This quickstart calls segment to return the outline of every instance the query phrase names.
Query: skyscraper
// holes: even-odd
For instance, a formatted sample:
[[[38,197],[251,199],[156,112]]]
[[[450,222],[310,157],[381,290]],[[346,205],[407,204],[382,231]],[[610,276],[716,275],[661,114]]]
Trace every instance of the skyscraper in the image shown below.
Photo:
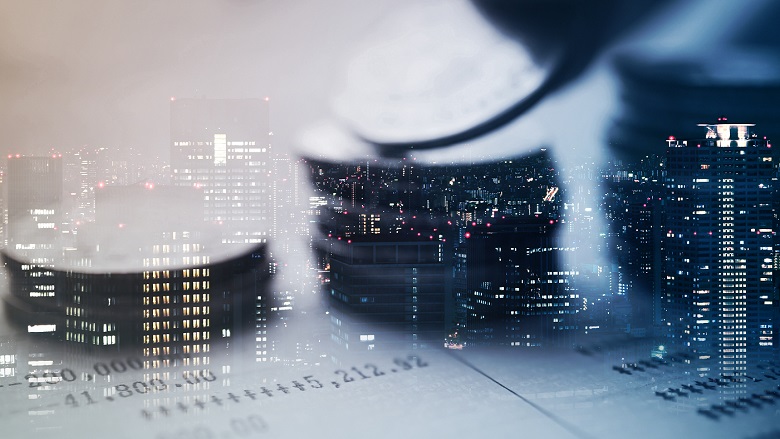
[[[356,241],[337,241],[332,245],[342,247],[330,255],[331,279],[329,287],[332,334],[331,338],[338,345],[347,350],[400,349],[422,349],[440,346],[444,339],[447,281],[442,242],[405,236],[395,239],[385,236],[382,241],[362,237]]]
[[[706,129],[705,139],[677,140],[671,136],[667,142],[665,187],[666,191],[663,290],[664,323],[673,342],[689,350],[701,360],[699,374],[743,374],[751,362],[768,358],[777,343],[776,317],[778,301],[773,262],[775,251],[776,233],[773,204],[777,173],[777,159],[769,141],[752,133],[753,124],[737,124],[720,117],[716,123],[699,125]]]
[[[171,163],[172,185],[182,187],[194,187],[203,191],[204,220],[224,226],[223,243],[265,243],[270,233],[272,218],[272,163],[270,139],[268,101],[259,99],[171,99]]]
[[[202,191],[203,219],[219,228],[223,244],[265,244],[273,233],[274,208],[273,201],[273,160],[270,138],[268,99],[179,99],[171,98],[171,181],[174,186],[195,188]],[[269,356],[268,327],[265,304],[256,308],[256,361],[266,361]],[[275,264],[271,261],[269,269],[274,270]]]
[[[559,245],[555,235],[557,223],[546,218],[525,218],[508,219],[471,227],[465,232],[466,266],[466,340],[469,345],[506,346],[522,348],[557,346],[569,346],[575,341],[580,328],[578,316],[584,302],[571,282],[578,272],[565,270],[559,262],[567,248]]]
[[[47,315],[47,310],[52,310],[56,303],[55,283],[52,269],[57,253],[62,217],[62,199],[63,189],[62,160],[60,155],[56,154],[50,157],[31,157],[9,156],[8,163],[8,192],[7,196],[8,226],[8,250],[25,262],[20,268],[21,272],[12,282],[10,290],[15,306],[32,309],[39,311],[36,320],[27,322],[29,332],[54,332],[57,326]]]
[[[72,154],[66,154],[63,160],[63,180],[66,204],[65,210],[69,217],[63,219],[78,225],[94,220],[95,212],[95,191],[98,186],[98,167],[101,150],[96,148],[91,150],[85,147]]]

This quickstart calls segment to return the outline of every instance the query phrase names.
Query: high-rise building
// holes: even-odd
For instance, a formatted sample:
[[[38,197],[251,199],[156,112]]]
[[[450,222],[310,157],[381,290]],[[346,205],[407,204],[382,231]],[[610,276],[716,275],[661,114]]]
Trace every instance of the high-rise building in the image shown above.
[[[632,309],[631,332],[640,334],[661,324],[660,292],[661,286],[661,223],[663,211],[663,186],[659,179],[640,174],[636,172],[629,172],[627,178],[619,175],[624,172],[613,172],[605,183],[608,190],[603,203],[605,214],[611,225],[608,242],[614,259],[618,264],[617,277],[617,290],[612,292],[628,298]],[[655,160],[656,166],[661,162]]]
[[[442,242],[427,240],[411,240],[411,237],[392,239],[386,236],[382,241],[363,239],[356,241],[336,241],[333,245],[343,247],[331,253],[329,291],[331,310],[332,341],[347,350],[400,349],[421,349],[441,346],[445,338],[445,313],[448,289]]]
[[[6,233],[8,216],[7,208],[7,204],[6,183],[7,178],[5,169],[0,170],[0,210],[3,214],[0,214],[0,247],[5,247],[7,244],[7,237]]]
[[[95,210],[95,191],[98,186],[98,169],[100,150],[83,148],[78,151],[64,156],[64,176],[65,194],[70,205],[68,210],[73,217],[65,219],[75,222],[83,223],[94,220]]]
[[[20,266],[20,274],[12,279],[9,298],[19,307],[32,308],[39,311],[35,320],[27,322],[29,332],[55,332],[56,326],[46,311],[53,310],[56,304],[55,282],[52,268],[55,262],[62,220],[63,177],[61,156],[56,154],[48,157],[35,157],[9,156],[7,180],[8,242],[7,249],[26,262]]]
[[[202,192],[203,219],[219,227],[223,244],[266,244],[273,234],[275,216],[274,207],[274,169],[269,122],[269,99],[179,99],[171,98],[171,181],[174,186],[196,188]],[[256,345],[257,361],[267,361],[270,356],[267,308],[267,302],[256,308]],[[273,273],[278,266],[269,260],[269,269]],[[287,298],[289,291],[281,291],[280,295]]]
[[[204,219],[224,227],[223,241],[227,243],[265,243],[271,233],[272,213],[272,162],[270,138],[268,101],[260,99],[171,99],[171,163],[172,185],[182,187],[193,187],[201,190],[203,195]]]
[[[522,348],[557,346],[572,346],[580,329],[578,314],[582,308],[583,299],[571,283],[578,272],[565,270],[560,262],[566,249],[556,244],[555,231],[559,224],[545,218],[514,218],[470,227],[465,231],[466,267],[466,343],[473,346],[508,346]]]
[[[770,357],[777,344],[777,323],[778,297],[773,260],[776,253],[776,232],[773,203],[776,189],[777,159],[770,141],[753,133],[753,124],[737,124],[720,117],[715,124],[700,124],[706,131],[705,138],[688,140],[669,138],[666,153],[664,232],[663,294],[664,322],[672,341],[699,357],[699,374],[742,374],[752,362]]]

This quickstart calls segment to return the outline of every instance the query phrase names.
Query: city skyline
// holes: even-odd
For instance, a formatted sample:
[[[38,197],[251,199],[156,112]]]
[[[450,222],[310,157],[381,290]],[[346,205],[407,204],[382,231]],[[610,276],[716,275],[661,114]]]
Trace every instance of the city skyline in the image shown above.
[[[431,166],[402,159],[393,162],[331,163],[313,160],[297,163],[314,188],[308,203],[297,208],[311,213],[317,232],[310,235],[310,250],[320,251],[317,265],[311,266],[309,291],[275,290],[286,270],[253,255],[226,264],[205,260],[181,267],[165,258],[188,258],[193,247],[204,241],[184,229],[172,232],[186,222],[143,222],[141,228],[133,226],[134,213],[120,208],[126,201],[149,212],[167,208],[185,218],[209,220],[198,187],[104,185],[95,190],[95,219],[77,229],[62,228],[88,243],[94,242],[89,225],[119,225],[137,231],[133,243],[149,240],[150,253],[135,278],[79,268],[54,270],[52,297],[66,306],[47,310],[68,319],[59,333],[62,354],[50,350],[50,339],[28,354],[31,359],[24,367],[18,353],[3,355],[3,379],[18,375],[54,377],[65,384],[78,379],[72,357],[101,358],[111,352],[135,356],[93,365],[99,377],[129,367],[150,372],[130,390],[115,384],[117,393],[106,396],[145,394],[170,383],[220,380],[223,392],[252,369],[247,363],[317,371],[357,355],[381,358],[384,352],[413,351],[415,361],[394,363],[405,370],[443,347],[478,358],[487,350],[501,346],[506,356],[512,351],[537,352],[542,357],[566,351],[583,359],[603,356],[613,378],[680,363],[684,369],[681,385],[643,393],[648,402],[690,398],[696,419],[710,420],[762,406],[775,396],[754,392],[760,382],[776,377],[775,223],[779,211],[774,183],[778,170],[770,141],[751,133],[752,125],[736,124],[722,119],[702,125],[702,139],[667,139],[665,157],[646,157],[633,163],[617,161],[588,177],[604,184],[599,209],[612,220],[595,247],[588,250],[616,258],[611,265],[562,257],[573,249],[560,232],[577,226],[579,216],[592,213],[570,202],[562,171],[546,151],[489,164]],[[739,261],[707,259],[707,247],[674,242],[702,228],[716,228],[702,237],[731,246],[728,236],[745,234],[762,272],[740,271]],[[174,399],[148,395],[140,415],[153,420],[170,416],[171,407],[185,413],[209,401],[222,404],[213,386],[194,387]],[[668,276],[681,264],[733,264],[735,280],[728,284],[683,267],[694,283],[676,283]],[[707,281],[717,312],[681,299]],[[730,326],[707,327],[698,312],[716,322],[735,314],[746,333],[728,339]],[[758,211],[733,224],[712,214],[731,215],[730,199]],[[769,279],[768,298],[737,285],[759,275]],[[335,371],[345,381],[385,373],[369,362],[366,370]],[[10,158],[34,168],[63,162],[64,157]],[[88,404],[96,396],[93,390],[81,390],[81,401],[68,395],[66,405]],[[298,299],[321,286],[321,302],[313,308]],[[25,271],[6,257],[6,269],[18,285]],[[62,322],[27,323],[17,330],[39,332]],[[291,385],[319,389],[324,384],[309,375]],[[249,270],[239,275],[245,263],[269,272],[269,284]],[[290,386],[258,387],[269,396],[288,394]],[[92,254],[97,258],[125,253],[117,244]],[[50,220],[35,206],[20,209],[49,225]],[[63,205],[63,176],[51,184]],[[11,195],[15,182],[20,181],[16,171],[4,182]],[[15,184],[21,194],[48,186]],[[760,336],[767,346],[759,353],[750,340]],[[111,314],[112,300],[122,305],[122,317]],[[680,334],[693,333],[690,347]],[[743,300],[751,313],[738,313]],[[721,331],[714,344],[707,333]],[[37,398],[46,397],[43,389],[30,393]],[[218,142],[211,142],[210,151],[221,151]],[[692,214],[701,216],[696,222],[684,219]],[[666,229],[691,228],[672,234]]]
[[[454,277],[440,275],[439,288],[443,292],[438,337],[443,343],[446,334],[461,330],[461,337],[469,337],[480,332],[475,325],[471,330],[468,323],[475,316],[475,305],[484,302],[479,296],[498,297],[504,293],[479,291],[485,281],[469,280],[479,265],[496,271],[499,276],[509,276],[510,268],[501,269],[501,256],[494,262],[484,253],[466,256],[485,231],[489,237],[511,225],[513,219],[529,218],[544,226],[564,230],[580,227],[578,216],[584,216],[587,225],[588,209],[570,203],[568,192],[575,189],[559,182],[562,170],[554,159],[542,149],[538,154],[523,158],[506,159],[493,164],[464,166],[459,164],[431,166],[403,159],[392,165],[369,159],[351,165],[309,161],[307,165],[295,164],[281,154],[272,155],[278,159],[257,162],[258,169],[269,169],[274,163],[297,168],[310,167],[316,191],[310,194],[310,202],[318,206],[313,211],[302,203],[294,210],[285,210],[291,219],[306,222],[306,210],[316,214],[319,232],[312,235],[309,247],[325,252],[325,259],[318,262],[320,271],[324,264],[330,266],[323,272],[329,277],[338,272],[333,264],[351,244],[393,242],[438,242],[441,247],[439,260],[447,272],[454,269]],[[517,254],[551,251],[560,252],[555,256],[547,256],[547,267],[521,282],[527,288],[534,283],[562,282],[567,287],[559,292],[550,292],[549,298],[560,297],[562,302],[530,306],[567,306],[577,318],[573,321],[560,317],[541,326],[545,328],[537,335],[525,334],[524,338],[551,337],[549,331],[559,326],[575,336],[565,343],[576,344],[578,339],[589,333],[617,331],[635,335],[662,336],[661,328],[669,319],[664,297],[669,294],[660,280],[672,258],[665,253],[659,253],[665,264],[659,264],[656,254],[670,244],[661,244],[660,236],[669,234],[659,228],[671,228],[670,222],[647,205],[659,194],[659,201],[669,202],[667,174],[672,167],[663,159],[646,157],[633,165],[618,162],[611,164],[600,172],[591,173],[589,178],[597,180],[597,186],[603,183],[603,198],[612,201],[600,207],[612,221],[611,230],[624,232],[601,231],[602,237],[590,251],[605,254],[607,259],[616,258],[618,268],[564,258],[578,243],[567,242],[560,232],[550,233],[549,241],[536,250],[529,244],[509,244]],[[281,241],[283,245],[271,253],[278,258],[268,267],[271,273],[277,273],[277,264],[301,251],[285,243],[293,230],[306,235],[306,227],[286,223],[284,234],[275,228],[267,232],[272,242]],[[93,178],[93,197],[118,186],[108,185],[102,180],[98,181],[100,172],[85,172],[83,166],[94,168],[96,162],[81,160],[82,167],[67,168],[82,187],[86,184],[84,178]],[[217,143],[209,141],[204,146],[209,167],[245,160],[244,155],[236,154],[235,145],[220,159],[211,153],[222,151]],[[270,216],[279,206],[292,203],[290,195],[270,194],[261,200],[255,200],[256,210]],[[309,286],[279,295],[286,308],[296,314],[294,302]],[[77,227],[78,219],[67,219],[63,217],[61,231],[78,237],[79,227],[88,227],[90,220]],[[749,128],[753,125],[735,124],[720,117],[716,125],[709,125],[708,136],[731,135],[713,128],[720,125]],[[510,320],[506,315],[525,316],[524,312],[508,309],[482,323],[497,324]],[[626,192],[623,188],[609,185],[619,181],[648,183],[643,191]],[[623,202],[629,202],[640,217],[620,214],[616,216],[611,213]],[[208,185],[211,171],[197,171],[210,173],[200,177],[202,182],[185,181],[186,187],[200,193],[199,184]],[[768,167],[764,177],[767,193],[771,193],[771,180],[775,172],[771,162],[765,162]],[[201,100],[196,105],[222,104],[241,105],[241,101]],[[521,236],[516,225],[508,228],[507,243]],[[77,210],[96,205],[95,201],[83,196]],[[645,225],[626,235],[626,226],[637,221]],[[314,278],[315,266],[310,266],[297,274]],[[10,194],[16,193],[12,177],[4,183]],[[211,222],[222,221],[206,209],[204,219]],[[191,175],[193,171],[179,167],[170,172]],[[181,148],[180,141],[172,134],[172,149]],[[776,339],[775,330],[770,325],[767,336],[770,341]],[[68,161],[67,153],[64,158],[59,156],[38,160]],[[667,139],[667,152],[672,145],[681,144],[677,139]],[[667,190],[657,186],[650,189],[650,182],[667,184]],[[152,182],[145,182],[145,190],[153,190]],[[292,275],[283,269],[277,274],[283,277]],[[514,317],[520,324],[518,330],[523,326],[523,317]],[[10,162],[29,160],[12,156]],[[462,338],[455,344],[469,346]],[[767,258],[774,260],[773,251],[768,251]],[[490,314],[496,312],[488,308],[480,312]],[[512,285],[504,284],[501,288],[517,289]],[[740,128],[743,137],[748,138],[747,131]],[[239,206],[246,201],[232,200]],[[541,346],[546,343],[532,343],[527,345]],[[643,207],[634,207],[637,199]],[[774,303],[770,297],[765,297],[770,305]],[[760,230],[772,231],[771,225]],[[523,226],[533,230],[530,222]],[[222,133],[208,134],[219,138]],[[286,192],[289,188],[288,184],[282,186]],[[277,313],[280,307],[271,305]],[[626,241],[627,237],[640,243]],[[325,197],[317,197],[319,190]],[[475,338],[471,344],[479,345]],[[65,194],[61,186],[61,196]]]
[[[780,432],[780,158],[778,151],[780,79],[779,4],[770,0],[505,1],[501,0],[252,1],[226,0],[148,2],[0,0],[0,250],[0,437],[220,438],[259,437],[550,437],[554,438],[695,437],[775,438]]]

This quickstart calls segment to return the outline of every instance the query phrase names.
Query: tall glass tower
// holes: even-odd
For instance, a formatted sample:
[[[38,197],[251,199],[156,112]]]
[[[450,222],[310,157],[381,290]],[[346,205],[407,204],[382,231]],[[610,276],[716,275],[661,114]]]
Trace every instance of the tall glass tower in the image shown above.
[[[706,133],[704,139],[678,140],[671,137],[667,140],[665,185],[666,193],[662,305],[664,309],[664,323],[674,343],[693,353],[699,360],[699,373],[703,375],[742,375],[755,360],[768,359],[777,345],[777,321],[778,297],[773,266],[776,237],[774,197],[776,188],[777,160],[770,141],[753,133],[753,124],[736,124],[721,118],[715,124],[701,124]]]

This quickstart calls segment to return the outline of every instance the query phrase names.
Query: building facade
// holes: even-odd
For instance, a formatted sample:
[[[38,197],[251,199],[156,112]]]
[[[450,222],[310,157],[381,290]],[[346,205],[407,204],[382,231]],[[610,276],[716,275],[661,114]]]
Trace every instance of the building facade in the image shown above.
[[[448,288],[443,255],[443,243],[436,241],[386,239],[382,241],[371,240],[346,242],[338,241],[335,245],[343,244],[343,248],[331,252],[330,261],[329,305],[332,331],[331,338],[341,348],[350,350],[399,349],[422,349],[442,346],[445,338],[445,314]]]
[[[466,344],[474,346],[505,346],[523,348],[558,346],[572,346],[580,330],[579,313],[583,307],[583,301],[572,283],[578,272],[566,270],[561,262],[566,248],[557,245],[555,234],[557,223],[548,219],[536,218],[517,218],[469,227],[466,232]]]
[[[58,299],[56,294],[53,267],[58,254],[56,249],[61,248],[60,229],[63,219],[62,205],[63,187],[62,158],[56,154],[51,156],[37,157],[8,156],[7,195],[8,232],[7,250],[21,256],[27,262],[20,265],[18,274],[15,278],[8,299],[18,306],[38,310],[36,318],[27,322],[28,331],[51,333],[56,331],[56,325],[50,313],[54,311]]]
[[[269,114],[267,99],[171,99],[171,166],[172,182],[174,186],[195,188],[202,191],[204,220],[224,226],[224,239],[225,243],[266,243],[270,234],[273,217],[272,200],[273,164],[268,120]]]
[[[663,293],[664,323],[672,343],[683,347],[700,359],[699,374],[744,374],[749,364],[770,358],[777,345],[776,321],[778,301],[773,261],[776,253],[775,195],[777,176],[777,158],[770,141],[753,133],[753,124],[734,124],[721,117],[715,124],[701,124],[706,133],[703,139],[683,140],[669,138],[666,153],[666,174],[665,179]]]

